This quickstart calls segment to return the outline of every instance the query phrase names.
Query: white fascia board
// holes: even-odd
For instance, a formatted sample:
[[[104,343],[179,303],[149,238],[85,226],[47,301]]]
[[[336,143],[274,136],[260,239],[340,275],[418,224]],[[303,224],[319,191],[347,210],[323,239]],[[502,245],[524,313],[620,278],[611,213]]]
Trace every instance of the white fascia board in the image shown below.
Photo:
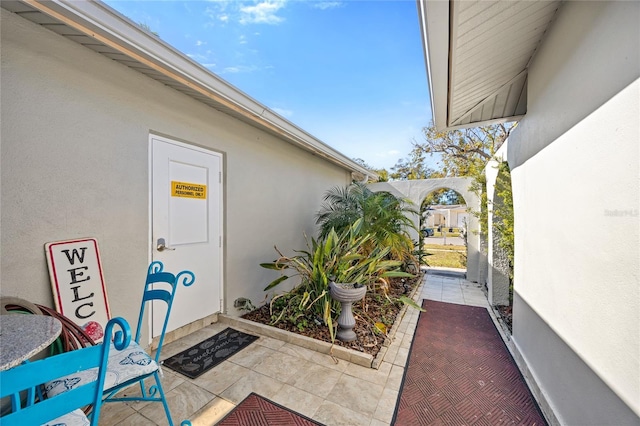
[[[48,0],[22,0],[27,4],[59,20],[65,24],[92,37],[146,65],[151,67],[180,83],[218,102],[258,125],[269,128],[279,134],[289,142],[314,153],[352,172],[377,180],[377,174],[364,168],[355,162],[277,114],[228,83],[163,41],[158,37],[145,31],[127,18],[100,1]]]
[[[435,126],[440,130],[447,128],[448,122],[447,112],[448,108],[449,56],[449,0],[417,0],[423,46],[425,53],[432,113]]]

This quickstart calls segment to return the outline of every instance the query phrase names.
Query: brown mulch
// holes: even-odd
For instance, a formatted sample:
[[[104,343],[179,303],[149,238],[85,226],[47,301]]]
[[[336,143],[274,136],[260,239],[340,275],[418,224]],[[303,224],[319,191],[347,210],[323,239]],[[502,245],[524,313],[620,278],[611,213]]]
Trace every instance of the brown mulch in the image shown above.
[[[382,295],[368,291],[364,299],[353,304],[353,313],[357,323],[353,329],[357,336],[357,340],[350,342],[343,342],[336,339],[335,344],[375,356],[383,346],[386,335],[375,330],[373,325],[378,322],[385,324],[388,333],[394,323],[396,317],[404,305],[402,302],[391,302]],[[331,343],[329,329],[319,321],[313,322],[308,326],[301,330],[293,324],[284,320],[272,324],[269,303],[242,316],[242,318],[256,322],[269,325],[298,334]],[[401,296],[410,296],[422,278],[422,274],[418,274],[415,278],[407,279],[394,278],[390,280],[389,298],[394,301]]]
[[[512,306],[510,305],[508,306],[496,306],[496,308],[500,316],[500,317],[507,326],[509,330],[510,333],[512,333]]]
[[[420,313],[392,425],[517,425],[542,426],[547,424],[523,378],[494,325],[492,320],[485,308],[425,300],[423,306],[427,312]]]

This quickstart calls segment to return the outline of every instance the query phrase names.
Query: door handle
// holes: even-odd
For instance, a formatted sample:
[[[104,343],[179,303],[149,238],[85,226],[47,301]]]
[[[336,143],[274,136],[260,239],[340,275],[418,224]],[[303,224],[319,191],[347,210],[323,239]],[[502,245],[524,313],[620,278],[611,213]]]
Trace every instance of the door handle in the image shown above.
[[[164,238],[159,238],[157,241],[157,251],[161,252],[165,250],[175,250],[175,248],[171,248],[166,246],[166,243]]]

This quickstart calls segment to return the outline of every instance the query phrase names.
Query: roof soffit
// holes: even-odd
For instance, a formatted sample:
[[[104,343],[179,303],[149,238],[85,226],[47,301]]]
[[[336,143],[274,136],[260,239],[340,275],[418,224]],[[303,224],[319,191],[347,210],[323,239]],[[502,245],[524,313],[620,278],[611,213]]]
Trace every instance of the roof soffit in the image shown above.
[[[418,0],[419,10],[425,10],[421,17],[427,60],[435,125],[440,129],[478,126],[492,123],[517,120],[526,113],[527,81],[528,67],[562,1],[558,0],[528,1],[524,0],[504,1],[436,1]],[[448,23],[446,30],[437,26],[433,22],[438,22],[440,27]],[[446,45],[446,61],[443,53]]]

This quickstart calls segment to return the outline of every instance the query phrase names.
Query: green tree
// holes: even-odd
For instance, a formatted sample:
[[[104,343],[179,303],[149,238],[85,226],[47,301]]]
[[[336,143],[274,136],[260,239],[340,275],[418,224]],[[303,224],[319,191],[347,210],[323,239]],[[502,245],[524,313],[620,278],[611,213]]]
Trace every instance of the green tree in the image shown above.
[[[414,146],[408,158],[398,160],[396,164],[391,169],[390,178],[396,180],[408,180],[427,179],[437,177],[443,177],[437,175],[437,172],[426,165],[425,151],[419,147]]]
[[[438,131],[433,124],[423,129],[424,142],[414,144],[414,150],[420,150],[431,155],[439,155],[439,173],[443,177],[466,176],[474,179],[469,189],[479,196],[481,207],[479,211],[469,210],[470,213],[478,217],[480,224],[480,234],[486,239],[488,227],[488,212],[489,208],[486,191],[486,179],[483,171],[489,161],[507,138],[516,125],[511,123],[504,123],[480,127],[447,131]]]
[[[458,193],[455,190],[443,188],[432,192],[424,200],[423,204],[430,205],[449,205],[464,204],[466,203],[463,197]]]
[[[486,188],[486,177],[484,173],[481,173],[475,176],[469,188],[469,190],[475,193],[478,197],[480,201],[480,211],[469,208],[466,210],[477,218],[480,225],[480,230],[475,232],[479,232],[483,240],[487,240],[488,226],[488,200]]]
[[[499,124],[474,128],[445,131],[438,131],[433,124],[423,129],[424,143],[414,143],[414,150],[425,154],[438,154],[440,159],[438,163],[440,177],[469,176],[475,176],[481,173],[487,163],[508,137],[514,126],[510,124]]]
[[[480,225],[480,230],[476,230],[486,242],[488,227],[488,211],[493,207],[487,199],[486,184],[486,179],[483,172],[489,160],[493,158],[495,154],[509,136],[517,124],[507,123],[472,128],[447,131],[438,131],[433,124],[423,129],[424,140],[420,143],[414,143],[413,151],[419,151],[424,155],[436,155],[438,159],[438,165],[436,173],[432,177],[447,177],[466,176],[474,179],[469,189],[477,194],[480,200],[480,210],[468,209],[469,213],[477,217]],[[503,211],[497,212],[504,224],[498,232],[504,232],[503,244],[513,244],[513,214],[511,205],[511,212]],[[448,198],[444,192],[431,194],[431,199],[440,201]],[[513,248],[505,247],[505,251],[510,254],[511,277],[513,273]]]
[[[378,174],[378,182],[385,182],[389,181],[389,174],[387,170],[383,168],[379,169],[373,167],[366,163],[363,159],[359,158],[353,158],[353,161],[365,168]]]

